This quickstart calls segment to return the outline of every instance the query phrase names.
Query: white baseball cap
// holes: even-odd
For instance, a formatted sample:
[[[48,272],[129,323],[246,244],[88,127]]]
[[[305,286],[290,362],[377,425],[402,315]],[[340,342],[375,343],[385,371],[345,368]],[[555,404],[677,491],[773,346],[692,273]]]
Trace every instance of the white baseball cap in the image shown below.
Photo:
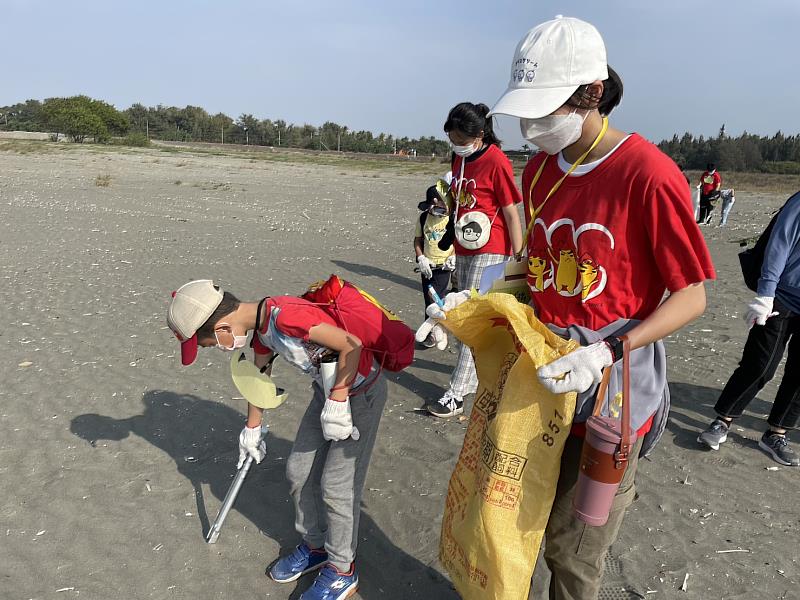
[[[605,46],[600,34],[594,26],[582,20],[558,15],[555,19],[536,26],[525,35],[517,46],[512,63],[510,81],[506,91],[495,104],[489,114],[505,114],[522,118],[540,118],[550,114],[564,104],[579,86],[608,78],[607,57]]]
[[[189,365],[193,363],[197,355],[198,347],[196,332],[211,316],[223,300],[223,291],[210,280],[196,280],[185,284],[172,293],[172,299],[168,309],[167,324],[181,343],[181,359],[183,365]]]

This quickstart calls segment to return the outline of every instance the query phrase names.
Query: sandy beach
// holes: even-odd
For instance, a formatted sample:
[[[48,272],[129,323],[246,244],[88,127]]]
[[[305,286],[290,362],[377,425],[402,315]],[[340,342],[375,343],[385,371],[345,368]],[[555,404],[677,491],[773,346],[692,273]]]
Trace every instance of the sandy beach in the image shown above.
[[[274,377],[291,394],[289,402],[265,415],[270,427],[268,458],[251,472],[216,545],[206,545],[203,535],[217,512],[234,472],[245,406],[229,379],[227,356],[208,349],[192,367],[181,368],[177,343],[164,322],[170,291],[190,279],[211,278],[244,300],[302,292],[310,283],[336,272],[371,292],[415,328],[422,319],[422,300],[411,247],[416,207],[434,176],[389,169],[259,160],[240,154],[82,147],[26,142],[0,148],[0,241],[3,383],[0,387],[0,541],[0,599],[296,599],[311,582],[310,576],[283,587],[264,576],[266,566],[297,543],[284,468],[296,428],[310,395],[309,381],[286,363],[277,362]],[[799,471],[779,466],[756,448],[783,368],[733,428],[730,441],[717,452],[703,451],[694,439],[710,420],[716,398],[739,359],[747,332],[740,313],[752,294],[744,287],[737,262],[738,240],[757,235],[788,194],[749,193],[740,188],[728,228],[704,227],[719,279],[707,285],[708,307],[703,317],[667,340],[673,408],[664,439],[638,472],[639,497],[629,511],[620,536],[607,560],[602,599],[800,599]],[[457,356],[451,351],[423,350],[408,371],[390,376],[389,397],[365,489],[358,561],[361,599],[448,599],[457,597],[437,559],[440,524],[447,484],[466,426],[464,420],[437,420],[419,410],[425,400],[438,398]],[[539,598],[549,575],[540,569],[530,598]]]

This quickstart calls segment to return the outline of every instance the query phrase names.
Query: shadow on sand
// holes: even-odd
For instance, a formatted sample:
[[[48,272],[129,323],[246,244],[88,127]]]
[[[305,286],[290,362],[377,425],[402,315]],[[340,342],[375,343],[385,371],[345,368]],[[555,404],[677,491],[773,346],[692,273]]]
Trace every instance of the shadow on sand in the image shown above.
[[[99,440],[121,441],[134,433],[172,457],[180,474],[190,481],[195,491],[198,518],[198,543],[205,543],[204,536],[211,525],[203,494],[203,483],[217,499],[211,519],[215,518],[217,508],[226,494],[235,470],[236,452],[220,453],[220,448],[229,449],[234,445],[242,425],[242,414],[222,404],[205,400],[193,395],[180,395],[172,392],[153,390],[143,395],[144,413],[125,419],[118,419],[96,414],[79,415],[71,421],[71,432],[93,445]],[[361,513],[357,564],[360,576],[360,593],[366,598],[392,597],[397,598],[457,598],[448,581],[438,572],[396,547],[367,513]],[[262,464],[252,470],[233,508],[242,514],[263,532],[281,545],[282,554],[292,549],[300,541],[294,530],[294,511],[284,473],[285,460],[291,449],[291,441],[269,434],[268,441],[268,456]],[[313,575],[308,575],[297,582],[289,598],[297,598],[312,583]]]
[[[408,278],[391,271],[372,266],[359,264],[341,260],[331,260],[332,263],[352,273],[364,276],[375,277],[400,285],[402,285],[420,293],[422,296],[421,284],[420,280]]]

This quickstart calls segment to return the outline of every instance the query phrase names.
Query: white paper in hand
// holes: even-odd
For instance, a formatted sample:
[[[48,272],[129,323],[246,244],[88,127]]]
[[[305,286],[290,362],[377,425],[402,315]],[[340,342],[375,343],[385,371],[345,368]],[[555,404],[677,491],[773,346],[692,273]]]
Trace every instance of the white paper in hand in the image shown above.
[[[499,279],[503,279],[505,274],[505,269],[507,262],[496,264],[485,267],[482,273],[479,286],[479,294],[483,295],[489,292],[495,282]]]

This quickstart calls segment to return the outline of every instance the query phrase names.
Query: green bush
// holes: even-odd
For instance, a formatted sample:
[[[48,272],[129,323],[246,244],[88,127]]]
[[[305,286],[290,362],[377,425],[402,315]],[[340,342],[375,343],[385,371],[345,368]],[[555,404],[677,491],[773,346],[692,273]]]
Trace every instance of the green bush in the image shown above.
[[[146,147],[150,146],[150,141],[144,133],[133,132],[122,138],[122,144],[127,146],[140,147]]]
[[[74,142],[81,143],[88,137],[97,142],[107,142],[112,135],[122,135],[127,133],[129,125],[126,117],[109,104],[98,100],[94,100],[86,96],[76,96],[67,98],[51,98],[44,101],[41,106],[40,114],[47,128],[52,132],[65,134]]]
[[[796,175],[800,174],[800,162],[790,161],[766,161],[761,164],[760,171],[773,174],[787,174]]]

